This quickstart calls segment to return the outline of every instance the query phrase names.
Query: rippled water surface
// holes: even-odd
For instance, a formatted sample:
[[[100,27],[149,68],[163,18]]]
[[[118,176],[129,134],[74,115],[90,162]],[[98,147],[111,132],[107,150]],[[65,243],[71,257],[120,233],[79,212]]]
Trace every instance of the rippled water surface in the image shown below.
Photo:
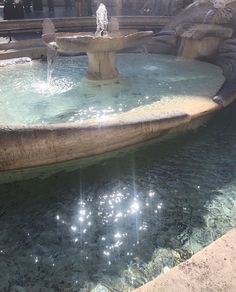
[[[38,179],[1,185],[0,189],[0,291],[126,291],[133,287],[137,287],[192,255],[236,225],[236,118],[234,113],[236,109],[236,105],[219,114],[205,126],[200,128],[197,132],[189,133],[159,144],[154,144],[145,148],[106,160],[95,165],[68,173],[64,172],[42,180]]]
[[[111,82],[96,83],[87,81],[85,77],[87,70],[87,56],[61,58],[57,58],[53,66],[54,70],[51,75],[50,82],[47,82],[47,62],[35,62],[13,66],[9,66],[0,70],[1,83],[0,94],[0,124],[47,124],[79,121],[91,118],[100,118],[106,115],[130,110],[139,106],[165,99],[171,99],[177,96],[201,95],[215,94],[220,73],[220,69],[215,66],[201,62],[181,60],[170,56],[135,54],[123,54],[118,56],[117,64],[120,74],[119,79]],[[211,82],[208,81],[211,75]]]

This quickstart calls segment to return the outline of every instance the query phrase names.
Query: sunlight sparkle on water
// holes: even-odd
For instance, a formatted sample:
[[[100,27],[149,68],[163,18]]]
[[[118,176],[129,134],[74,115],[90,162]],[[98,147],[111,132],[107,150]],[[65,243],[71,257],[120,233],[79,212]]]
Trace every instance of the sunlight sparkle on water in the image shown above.
[[[130,207],[131,211],[131,213],[135,213],[139,211],[140,210],[140,206],[139,202],[135,200],[131,205],[131,209]]]
[[[79,211],[80,215],[85,216],[86,214],[86,210],[81,210]]]
[[[79,221],[82,222],[84,222],[84,218],[83,217],[79,217]]]
[[[123,217],[123,213],[122,212],[118,212],[120,213],[117,213],[115,217],[118,218]]]
[[[114,248],[117,248],[121,246],[122,244],[123,246],[123,242],[122,242],[118,240],[114,245]]]
[[[75,232],[76,230],[77,232],[77,227],[75,226],[71,226],[71,230]]]
[[[103,252],[105,256],[110,256],[110,253],[107,251],[105,251]]]
[[[149,197],[154,197],[155,196],[155,192],[153,191],[149,191]]]
[[[162,208],[162,203],[161,203],[157,205],[157,208],[160,209]]]
[[[117,238],[121,238],[122,236],[119,232],[115,234],[114,237]]]

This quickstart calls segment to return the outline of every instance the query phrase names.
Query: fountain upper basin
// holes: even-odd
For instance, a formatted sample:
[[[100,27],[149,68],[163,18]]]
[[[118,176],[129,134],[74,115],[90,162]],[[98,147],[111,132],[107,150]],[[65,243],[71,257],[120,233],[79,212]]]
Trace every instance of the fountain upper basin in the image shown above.
[[[121,31],[117,31],[104,35],[106,36],[95,36],[94,34],[74,33],[73,34],[67,33],[58,33],[60,34],[52,33],[43,35],[43,39],[47,46],[60,52],[86,52],[88,56],[88,67],[87,78],[91,80],[109,80],[116,79],[119,75],[119,73],[116,64],[116,52],[126,48],[140,46],[147,42],[154,33],[150,31],[129,33],[131,32],[122,33]]]
[[[46,44],[50,47],[55,47],[61,52],[108,52],[112,52],[121,50],[125,48],[134,47],[141,45],[145,42],[153,35],[152,31],[135,32],[133,31],[119,31],[115,32],[112,32],[108,35],[103,37],[98,37],[93,34],[95,33],[61,33],[49,34],[43,35],[43,39]]]

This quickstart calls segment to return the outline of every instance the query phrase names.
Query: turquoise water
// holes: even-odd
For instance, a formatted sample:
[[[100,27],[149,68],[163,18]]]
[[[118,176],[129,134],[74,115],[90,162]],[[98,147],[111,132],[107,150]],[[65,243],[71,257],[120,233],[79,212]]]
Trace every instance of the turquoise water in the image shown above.
[[[216,239],[236,225],[236,121],[235,104],[230,108],[226,109],[197,131],[186,134],[162,143],[154,144],[142,149],[109,159],[89,167],[68,173],[62,172],[44,180],[36,179],[8,184],[0,185],[0,291],[8,291],[12,289],[23,289],[19,291],[53,291],[125,291],[133,287],[137,287],[184,260]]]
[[[35,62],[13,66],[9,66],[0,70],[1,83],[0,94],[0,124],[46,124],[81,121],[90,118],[100,118],[112,114],[127,111],[142,105],[149,104],[156,101],[170,99],[180,96],[203,95],[214,95],[221,84],[215,85],[218,81],[221,73],[218,67],[205,63],[180,59],[171,56],[135,54],[123,54],[118,56],[117,64],[120,74],[119,78],[112,82],[90,82],[86,80],[87,56],[61,58],[56,59],[51,76],[50,82],[47,81],[47,62]],[[208,81],[211,75],[211,82]]]

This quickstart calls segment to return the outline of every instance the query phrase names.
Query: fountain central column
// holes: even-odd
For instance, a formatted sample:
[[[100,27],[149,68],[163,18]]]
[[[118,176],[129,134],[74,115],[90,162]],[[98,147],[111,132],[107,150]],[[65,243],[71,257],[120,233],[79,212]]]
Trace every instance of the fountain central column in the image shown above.
[[[87,51],[88,61],[88,65],[87,78],[91,80],[109,80],[114,79],[118,77],[118,71],[116,67],[116,55],[114,51],[106,50],[99,50],[99,46],[96,51],[91,52]],[[96,15],[97,29],[94,37],[98,37],[99,39],[108,37],[108,30],[107,32],[108,22],[107,11],[105,6],[102,2],[96,11]]]
[[[116,67],[116,53],[114,52],[87,52],[88,60],[88,65],[87,78],[91,80],[109,80],[117,78],[119,73]]]

